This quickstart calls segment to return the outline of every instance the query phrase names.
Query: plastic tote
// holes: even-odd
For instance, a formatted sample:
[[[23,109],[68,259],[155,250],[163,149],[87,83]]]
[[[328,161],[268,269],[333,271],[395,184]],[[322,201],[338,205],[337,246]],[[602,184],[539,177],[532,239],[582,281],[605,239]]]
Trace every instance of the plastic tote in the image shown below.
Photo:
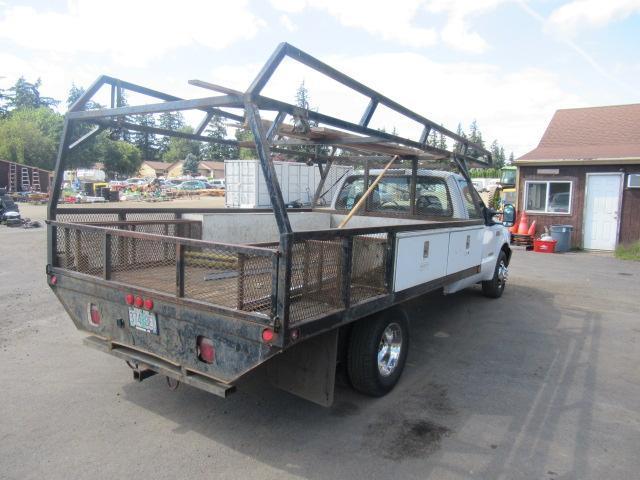
[[[542,240],[534,240],[534,252],[543,253],[554,253],[556,247],[557,241],[555,240],[546,241]]]
[[[560,253],[569,251],[571,247],[571,236],[573,229],[573,225],[552,225],[550,228],[550,234],[553,239],[557,241],[555,248],[556,253],[560,252]]]

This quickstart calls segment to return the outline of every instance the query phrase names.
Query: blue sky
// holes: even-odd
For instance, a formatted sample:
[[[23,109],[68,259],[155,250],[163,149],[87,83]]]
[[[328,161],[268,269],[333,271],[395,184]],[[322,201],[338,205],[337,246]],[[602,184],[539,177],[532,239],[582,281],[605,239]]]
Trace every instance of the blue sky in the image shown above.
[[[84,0],[54,1],[0,0],[0,78],[0,86],[6,87],[22,74],[30,80],[42,77],[44,93],[63,100],[72,82],[85,87],[102,72],[186,97],[205,96],[209,93],[187,85],[187,79],[198,78],[243,90],[280,41],[292,43],[433,120],[453,129],[476,118],[487,141],[496,138],[517,156],[535,147],[555,109],[562,108],[640,102],[640,0],[367,0],[219,0],[215,1],[115,0],[109,2]],[[361,115],[362,101],[295,65],[286,64],[265,93],[293,102],[296,84],[304,80],[310,92],[313,106],[326,113],[338,113],[354,120]],[[414,135],[414,127],[383,111],[374,118],[374,126],[397,127],[402,134]]]

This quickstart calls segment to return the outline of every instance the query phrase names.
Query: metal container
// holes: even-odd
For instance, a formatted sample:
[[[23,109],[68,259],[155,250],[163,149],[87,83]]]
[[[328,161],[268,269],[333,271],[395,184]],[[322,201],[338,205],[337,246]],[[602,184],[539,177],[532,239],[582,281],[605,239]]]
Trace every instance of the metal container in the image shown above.
[[[552,225],[550,228],[550,233],[552,238],[557,241],[555,248],[555,253],[561,253],[569,251],[571,248],[571,236],[573,229],[573,225]]]

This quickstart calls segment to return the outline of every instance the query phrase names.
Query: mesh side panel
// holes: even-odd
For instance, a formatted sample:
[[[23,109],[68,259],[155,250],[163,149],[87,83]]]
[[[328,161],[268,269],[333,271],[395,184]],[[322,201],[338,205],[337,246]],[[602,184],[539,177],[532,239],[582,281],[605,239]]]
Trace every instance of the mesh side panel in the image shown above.
[[[290,324],[295,324],[305,319],[316,316],[329,311],[343,307],[341,292],[342,246],[340,239],[331,241],[309,240],[294,243],[292,250],[292,263],[290,301]]]
[[[361,235],[353,237],[353,251],[351,277],[351,303],[354,304],[374,296],[382,294],[386,292],[385,280],[385,272],[387,249],[387,233],[381,233],[379,234]]]
[[[172,220],[176,219],[176,213],[165,213],[157,212],[149,211],[151,212],[137,213],[126,213],[126,220]]]
[[[167,221],[167,223],[160,223],[144,224],[128,225],[123,228],[122,226],[105,224],[106,225],[100,225],[109,228],[123,229],[143,233],[147,233],[165,236],[170,236],[183,238],[200,239],[202,230],[200,222],[176,223],[171,223],[171,221]]]
[[[342,165],[335,161],[330,168],[328,173],[317,203],[317,206],[329,206],[337,191],[343,178],[354,172],[352,166]]]
[[[151,240],[117,236],[111,236],[111,279],[117,281],[172,294],[176,293],[176,244],[155,240]]]
[[[104,258],[102,243],[102,235],[97,232],[88,232],[65,228],[57,228],[57,247],[55,264],[65,269],[96,276],[102,276],[103,272]]]
[[[107,221],[119,221],[118,212],[108,213],[88,213],[82,212],[82,209],[77,209],[77,212],[69,213],[60,213],[56,214],[56,221],[66,223],[83,223]]]
[[[269,314],[271,307],[272,279],[272,259],[267,257],[253,256],[214,248],[194,247],[185,247],[184,258],[184,297],[246,311],[257,311]]]

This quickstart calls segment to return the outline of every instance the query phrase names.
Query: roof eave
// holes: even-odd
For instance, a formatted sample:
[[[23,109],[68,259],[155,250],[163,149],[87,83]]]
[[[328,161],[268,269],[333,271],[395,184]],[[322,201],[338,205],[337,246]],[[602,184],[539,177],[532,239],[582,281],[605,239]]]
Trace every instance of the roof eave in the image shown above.
[[[596,158],[574,159],[519,159],[514,161],[515,166],[544,165],[564,165],[568,166],[587,165],[607,165],[630,164],[640,164],[640,157],[625,157],[621,158]]]

